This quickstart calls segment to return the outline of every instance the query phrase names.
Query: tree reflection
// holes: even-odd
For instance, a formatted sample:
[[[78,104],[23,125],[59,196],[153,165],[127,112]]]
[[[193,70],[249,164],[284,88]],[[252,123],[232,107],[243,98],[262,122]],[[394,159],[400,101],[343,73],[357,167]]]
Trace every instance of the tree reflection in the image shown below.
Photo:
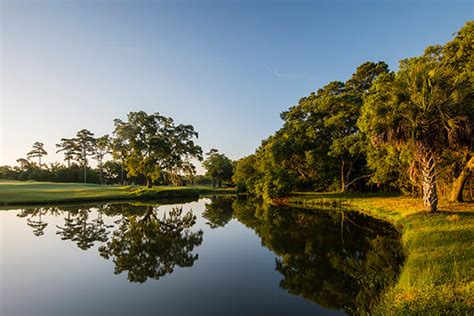
[[[149,278],[158,279],[167,274],[172,273],[175,266],[184,267],[191,267],[198,258],[198,255],[193,253],[194,248],[202,243],[202,231],[193,232],[191,228],[196,224],[196,218],[191,211],[186,213],[180,208],[174,208],[159,218],[157,206],[138,204],[110,204],[71,206],[64,206],[56,208],[33,208],[24,210],[19,213],[18,217],[27,217],[27,224],[33,228],[33,233],[37,236],[43,235],[45,227],[49,224],[42,220],[42,216],[49,213],[53,215],[64,214],[64,225],[57,225],[56,235],[60,236],[62,240],[72,240],[81,250],[88,250],[96,243],[100,243],[99,252],[101,256],[114,262],[116,275],[128,270],[128,279],[132,282],[144,282]],[[115,219],[116,228],[111,232],[112,225],[106,223],[104,216]]]
[[[233,217],[233,210],[232,205],[235,199],[234,197],[228,196],[215,196],[211,198],[211,203],[205,203],[205,209],[202,215],[207,220],[207,224],[212,228],[224,227]]]
[[[245,225],[253,229],[260,237],[263,245],[273,251],[279,256],[276,260],[276,270],[284,276],[280,286],[295,295],[300,295],[326,308],[341,309],[350,314],[367,314],[376,303],[381,291],[396,279],[403,259],[401,246],[398,239],[398,233],[390,226],[382,222],[354,213],[314,211],[309,212],[286,208],[276,208],[238,200],[234,204],[234,216]]]
[[[192,253],[193,249],[202,243],[203,231],[192,232],[190,228],[196,223],[196,218],[191,211],[184,214],[182,208],[173,208],[160,219],[157,214],[158,207],[146,206],[146,214],[142,217],[135,215],[124,216],[116,222],[119,226],[112,234],[111,239],[104,245],[99,248],[100,255],[107,259],[112,259],[115,265],[115,273],[119,274],[128,270],[128,281],[144,283],[148,278],[158,279],[167,274],[172,273],[175,266],[186,267],[191,267],[198,258],[197,254]]]
[[[57,226],[58,231],[55,233],[60,235],[62,240],[70,240],[75,242],[80,249],[86,250],[94,246],[95,242],[106,242],[109,232],[106,228],[112,227],[106,225],[103,219],[102,211],[98,209],[96,218],[90,220],[90,207],[86,206],[81,207],[68,207],[66,211],[67,215],[64,220],[65,221],[64,226]]]
[[[27,220],[27,225],[33,229],[33,234],[38,237],[44,235],[44,231],[48,224],[47,222],[43,221],[42,216],[46,214],[48,212],[48,208],[33,208],[29,209],[26,209],[21,211],[17,216],[22,217],[28,217]],[[36,219],[34,218],[37,217]]]

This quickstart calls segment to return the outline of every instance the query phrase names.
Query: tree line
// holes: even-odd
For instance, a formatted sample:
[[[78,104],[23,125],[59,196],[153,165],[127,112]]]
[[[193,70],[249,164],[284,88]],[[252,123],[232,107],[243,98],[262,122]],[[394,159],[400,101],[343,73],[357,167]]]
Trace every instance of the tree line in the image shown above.
[[[236,162],[233,179],[239,189],[260,197],[273,199],[283,196],[294,190],[336,191],[345,192],[349,190],[369,191],[394,191],[422,195],[425,207],[434,212],[438,207],[438,186],[451,187],[451,200],[462,201],[464,187],[474,168],[473,141],[474,119],[473,91],[473,68],[474,22],[470,21],[445,46],[437,45],[428,47],[422,56],[400,60],[399,71],[391,71],[385,62],[367,62],[359,66],[346,82],[335,81],[299,100],[298,104],[281,113],[283,127],[264,141],[254,154],[245,157]]]
[[[18,158],[19,167],[0,166],[0,178],[4,179],[94,183],[106,184],[115,183],[128,183],[143,184],[151,188],[155,183],[165,184],[184,185],[190,183],[221,185],[224,182],[229,182],[233,173],[233,162],[223,154],[214,149],[207,153],[207,158],[204,162],[207,172],[207,176],[197,176],[193,160],[203,161],[203,149],[195,143],[198,134],[192,125],[176,124],[172,118],[163,116],[158,113],[148,114],[143,111],[129,113],[126,120],[115,119],[112,135],[107,134],[96,138],[94,133],[86,129],[79,130],[73,138],[61,138],[60,142],[56,145],[57,153],[63,153],[65,165],[56,162],[48,165],[42,163],[42,158],[48,154],[44,147],[44,143],[35,142],[31,151],[27,153],[26,158]],[[96,162],[96,168],[91,168],[91,160]]]

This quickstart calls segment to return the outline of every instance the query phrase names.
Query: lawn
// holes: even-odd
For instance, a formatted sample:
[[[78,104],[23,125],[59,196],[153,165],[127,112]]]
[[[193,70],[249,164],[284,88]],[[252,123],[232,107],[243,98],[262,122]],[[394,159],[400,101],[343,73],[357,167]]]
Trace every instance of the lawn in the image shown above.
[[[359,211],[392,223],[401,233],[402,243],[404,247],[406,259],[398,280],[397,284],[383,295],[377,312],[381,314],[427,314],[431,315],[452,314],[472,314],[474,310],[474,203],[451,203],[445,200],[441,200],[439,213],[430,214],[425,211],[420,199],[410,197],[355,194],[316,194],[299,193],[277,202],[308,207],[314,207],[324,205],[338,205]]]
[[[128,200],[141,199],[148,199],[171,198],[196,196],[210,194],[218,194],[233,193],[234,189],[213,189],[212,187],[200,186],[178,187],[163,186],[150,189],[136,186],[119,186],[71,183],[60,183],[25,181],[20,181],[0,180],[0,206],[54,203],[64,203],[90,201]]]

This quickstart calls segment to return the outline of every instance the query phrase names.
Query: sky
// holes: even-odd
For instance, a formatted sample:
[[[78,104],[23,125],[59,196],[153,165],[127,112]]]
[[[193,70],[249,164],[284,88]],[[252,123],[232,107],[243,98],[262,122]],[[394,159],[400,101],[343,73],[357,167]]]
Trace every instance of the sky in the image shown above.
[[[43,142],[49,155],[42,160],[49,162],[62,160],[62,154],[56,154],[55,144],[63,137],[73,137],[78,130],[87,128],[99,136],[113,131],[113,118],[125,119],[128,112],[142,110],[172,117],[177,123],[192,124],[199,133],[198,143],[205,152],[214,147],[234,160],[252,153],[262,141],[282,126],[279,113],[298,103],[300,98],[334,80],[347,81],[358,65],[368,61],[385,61],[393,71],[397,69],[399,60],[421,54],[426,46],[446,43],[465,22],[474,18],[474,1],[408,1],[297,1],[230,0],[216,1],[118,1],[113,0],[81,1],[12,1],[0,0],[0,165],[14,165],[18,157],[25,157],[35,141]]]

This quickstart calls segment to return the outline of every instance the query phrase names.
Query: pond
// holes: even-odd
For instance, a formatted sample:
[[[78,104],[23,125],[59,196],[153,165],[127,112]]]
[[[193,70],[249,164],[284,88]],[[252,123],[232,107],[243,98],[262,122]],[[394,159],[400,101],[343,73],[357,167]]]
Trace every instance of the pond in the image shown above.
[[[338,210],[307,210],[284,207],[271,207],[253,201],[224,196],[200,199],[196,201],[172,201],[168,204],[118,203],[44,207],[0,211],[0,315],[207,315],[308,315],[359,314],[371,309],[382,291],[393,283],[398,275],[403,256],[397,231],[388,224],[357,213]]]

